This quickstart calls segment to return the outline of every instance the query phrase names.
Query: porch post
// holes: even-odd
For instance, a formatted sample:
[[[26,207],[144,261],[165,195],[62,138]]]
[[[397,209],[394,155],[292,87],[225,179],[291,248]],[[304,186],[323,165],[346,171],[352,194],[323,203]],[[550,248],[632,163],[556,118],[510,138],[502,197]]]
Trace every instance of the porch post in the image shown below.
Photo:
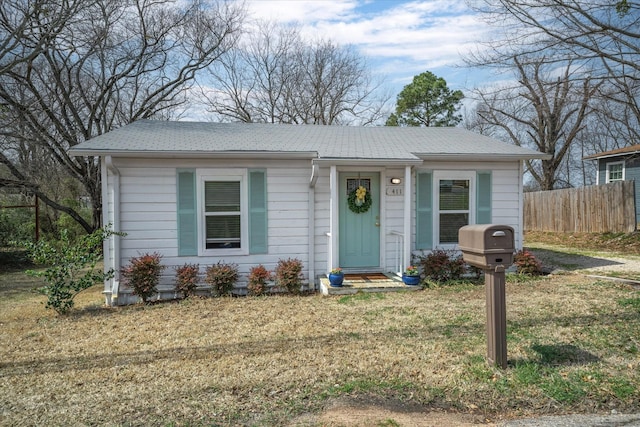
[[[328,268],[338,267],[338,225],[338,182],[337,167],[333,164],[330,168],[330,246],[328,249]]]
[[[403,258],[405,263],[402,267],[402,272],[409,265],[411,264],[411,242],[412,238],[411,231],[411,224],[412,210],[411,211],[412,202],[411,166],[405,166],[404,187],[404,212],[403,225],[404,223],[403,231],[404,235],[403,242]]]

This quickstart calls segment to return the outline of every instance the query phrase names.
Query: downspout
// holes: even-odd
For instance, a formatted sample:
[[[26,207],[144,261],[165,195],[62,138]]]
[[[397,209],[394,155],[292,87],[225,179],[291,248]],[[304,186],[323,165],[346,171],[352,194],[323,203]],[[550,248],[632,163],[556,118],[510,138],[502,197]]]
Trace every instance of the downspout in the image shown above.
[[[411,208],[412,196],[411,173],[411,166],[405,166],[404,187],[404,216],[403,220],[404,226],[404,241],[403,256],[405,264],[402,267],[402,272],[408,265],[412,264],[411,253],[411,244],[412,240],[411,227],[412,210]]]
[[[523,238],[524,216],[524,186],[523,182],[524,174],[524,160],[518,161],[518,173],[519,177],[518,182],[518,190],[519,198],[518,202],[519,206],[518,209],[519,213],[518,220],[518,230],[516,238],[516,249],[520,251],[523,247]]]
[[[330,168],[330,225],[329,237],[330,235],[328,253],[328,269],[338,266],[339,255],[338,250],[338,225],[339,227],[338,218],[338,174],[336,165],[332,165]]]
[[[308,233],[309,273],[309,286],[310,290],[316,290],[315,269],[315,187],[318,177],[319,169],[318,165],[312,162],[312,168],[309,186],[308,203],[308,213],[309,218]]]
[[[120,231],[120,204],[119,200],[120,192],[120,172],[113,163],[112,156],[108,155],[104,157],[106,167],[113,177],[113,187],[110,196],[110,201],[112,205],[113,212],[112,217],[112,226],[114,231]],[[111,267],[115,272],[115,277],[112,279],[110,293],[110,301],[107,301],[107,304],[113,306],[118,305],[119,283],[120,259],[120,236],[114,234],[111,237],[113,244],[112,264]],[[109,183],[103,180],[106,189]],[[107,192],[104,190],[103,195]]]

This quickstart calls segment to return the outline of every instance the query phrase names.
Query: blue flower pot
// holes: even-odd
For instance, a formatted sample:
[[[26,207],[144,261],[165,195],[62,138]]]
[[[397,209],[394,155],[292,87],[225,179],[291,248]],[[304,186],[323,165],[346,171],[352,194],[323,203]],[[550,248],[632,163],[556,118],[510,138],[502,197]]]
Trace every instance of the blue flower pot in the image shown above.
[[[419,285],[420,281],[420,276],[418,275],[409,275],[403,274],[402,279],[405,284],[410,286],[414,286]]]
[[[328,276],[330,283],[331,287],[340,287],[343,285],[344,277],[344,273],[335,274],[331,273]]]

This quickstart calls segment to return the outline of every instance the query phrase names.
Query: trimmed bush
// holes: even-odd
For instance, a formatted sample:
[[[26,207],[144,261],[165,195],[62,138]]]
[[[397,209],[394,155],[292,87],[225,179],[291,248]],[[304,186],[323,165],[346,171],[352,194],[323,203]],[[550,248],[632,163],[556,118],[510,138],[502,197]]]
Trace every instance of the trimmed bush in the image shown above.
[[[248,278],[248,290],[251,295],[261,295],[265,293],[267,289],[266,285],[268,281],[272,280],[272,273],[261,264],[251,268]]]
[[[465,263],[461,255],[454,251],[449,251],[438,249],[426,255],[416,257],[423,273],[426,278],[434,281],[440,283],[461,279],[465,271]]]
[[[185,263],[182,267],[176,267],[176,276],[175,280],[176,286],[176,291],[181,293],[184,299],[194,294],[197,285],[199,269],[199,264],[189,264]]]
[[[221,296],[231,294],[234,286],[238,279],[238,264],[226,263],[220,261],[216,264],[208,267],[206,270],[205,282],[211,285],[214,295]]]
[[[296,258],[290,258],[286,260],[279,260],[275,270],[275,277],[277,285],[284,288],[291,293],[297,294],[301,293],[302,279],[302,270],[303,266],[302,261]]]
[[[525,275],[537,276],[542,274],[542,263],[538,260],[535,257],[532,253],[524,249],[517,252],[514,257],[514,264],[516,265],[517,273]]]
[[[157,286],[159,282],[161,273],[165,266],[161,264],[161,260],[162,256],[155,252],[150,254],[146,253],[138,257],[131,258],[129,265],[121,269],[121,275],[124,279],[124,283],[128,285],[133,289],[133,293],[138,296],[146,303],[149,297],[157,292]]]

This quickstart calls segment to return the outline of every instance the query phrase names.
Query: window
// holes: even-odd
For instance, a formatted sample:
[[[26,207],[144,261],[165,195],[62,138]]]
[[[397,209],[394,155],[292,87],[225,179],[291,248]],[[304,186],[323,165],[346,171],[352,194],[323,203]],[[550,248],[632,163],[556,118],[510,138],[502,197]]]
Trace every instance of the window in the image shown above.
[[[469,224],[470,204],[469,194],[470,180],[440,180],[439,183],[439,237],[440,244],[454,244],[458,242],[458,231],[461,227]]]
[[[492,209],[492,171],[435,171],[423,170],[416,173],[416,249],[431,250],[437,248],[454,249],[458,241],[458,232],[460,227],[470,224],[490,224],[493,218]]]
[[[177,244],[179,256],[214,255],[236,255],[268,253],[267,184],[266,169],[176,169]]]
[[[624,180],[624,162],[620,161],[622,162],[617,162],[607,163],[606,168],[606,183]]]
[[[200,255],[248,254],[248,225],[247,172],[243,169],[203,169],[197,171],[198,177],[198,236],[200,251]]]
[[[205,249],[218,249],[241,248],[241,194],[239,181],[204,181],[205,231]]]

